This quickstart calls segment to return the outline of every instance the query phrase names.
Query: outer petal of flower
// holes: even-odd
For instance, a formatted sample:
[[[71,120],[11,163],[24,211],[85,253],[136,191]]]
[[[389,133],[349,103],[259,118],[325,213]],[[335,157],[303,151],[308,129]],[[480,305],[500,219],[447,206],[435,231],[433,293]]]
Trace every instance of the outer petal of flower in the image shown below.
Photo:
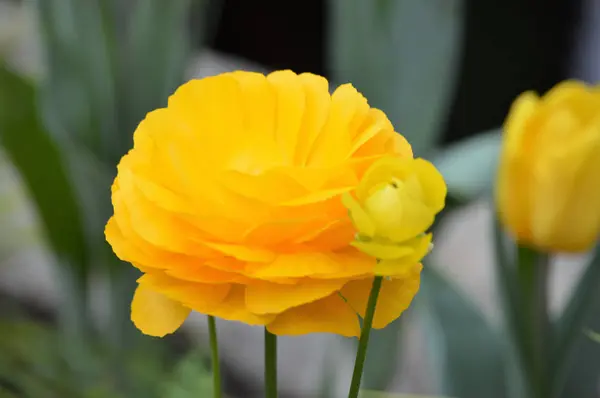
[[[374,236],[375,232],[375,226],[371,219],[365,211],[355,199],[348,193],[344,193],[342,196],[342,201],[345,207],[347,207],[351,214],[351,218],[354,225],[357,230],[363,235],[370,237]]]
[[[385,327],[400,316],[404,310],[406,310],[419,289],[421,264],[416,264],[410,275],[405,278],[400,278],[388,280],[384,278],[382,285],[377,304],[373,324],[373,328],[380,329]],[[341,291],[342,295],[357,313],[364,317],[373,281],[373,277],[350,282],[343,287]]]
[[[257,314],[280,313],[293,307],[312,302],[327,296],[340,289],[347,280],[322,279],[318,280],[305,279],[294,285],[263,282],[254,283],[247,286],[245,299],[247,308],[252,312]]]
[[[325,298],[308,304],[293,308],[277,316],[273,322],[267,325],[267,329],[272,333],[278,335],[301,335],[311,333],[332,333],[350,337],[354,337],[360,335],[360,327],[357,315],[353,309],[336,293]]]
[[[284,254],[280,255],[272,262],[268,264],[252,264],[248,266],[247,275],[259,279],[288,278],[301,278],[305,277],[322,278],[329,278],[336,279],[369,274],[372,274],[376,262],[375,259],[361,253],[357,250],[353,248],[334,252],[304,252],[292,254]]]
[[[414,171],[418,176],[418,178],[422,191],[423,200],[433,212],[439,212],[444,208],[446,195],[447,195],[447,187],[442,175],[435,167],[434,165],[423,159],[419,158],[414,160]]]
[[[171,277],[165,274],[159,273],[146,273],[137,281],[141,285],[145,285],[152,289],[165,295],[165,296],[199,312],[205,313],[215,308],[223,302],[230,292],[232,285],[223,283],[219,284],[205,284],[186,281]]]
[[[265,325],[272,321],[275,317],[275,315],[263,314],[256,314],[251,312],[247,307],[245,301],[245,287],[242,285],[232,285],[228,295],[219,305],[205,312],[206,314],[218,317],[226,320],[242,322],[251,325]]]
[[[364,253],[378,259],[396,259],[409,256],[414,253],[414,248],[408,244],[397,244],[389,242],[375,240],[369,241],[354,241],[350,244]]]
[[[432,234],[428,234],[415,239],[413,243],[413,252],[408,256],[400,258],[384,260],[380,260],[375,267],[375,275],[395,277],[406,277],[425,256],[429,252],[432,238]]]
[[[151,336],[162,337],[177,330],[185,320],[189,314],[191,310],[144,285],[140,284],[137,288],[131,306],[131,318],[136,327],[145,334]]]

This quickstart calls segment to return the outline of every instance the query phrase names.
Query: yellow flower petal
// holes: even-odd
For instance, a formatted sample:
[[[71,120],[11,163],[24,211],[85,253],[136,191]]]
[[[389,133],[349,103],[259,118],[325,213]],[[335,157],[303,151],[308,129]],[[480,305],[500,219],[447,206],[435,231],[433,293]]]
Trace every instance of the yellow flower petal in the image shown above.
[[[414,248],[408,245],[398,244],[376,240],[366,241],[357,240],[350,243],[355,247],[367,255],[372,256],[380,260],[383,259],[397,259],[402,257],[406,257],[414,253]]]
[[[366,101],[363,96],[356,91],[356,89],[349,84],[345,84],[338,87],[331,96],[331,109],[327,121],[320,134],[315,141],[308,160],[308,165],[315,167],[319,167],[329,164],[334,164],[345,159],[348,155],[350,151],[350,125],[356,113]]]
[[[418,238],[415,244],[413,253],[406,257],[396,259],[382,260],[378,261],[374,273],[379,276],[383,276],[395,278],[403,278],[413,271],[415,267],[428,253],[430,249],[432,236],[430,233],[421,238]]]
[[[174,332],[180,327],[188,316],[191,310],[157,292],[142,284],[137,287],[132,303],[131,310],[131,318],[136,327],[145,334],[150,336],[161,337]]]
[[[257,314],[252,312],[247,308],[245,299],[246,295],[245,292],[246,288],[242,285],[233,285],[227,296],[219,305],[206,311],[206,314],[218,317],[226,320],[242,322],[249,325],[265,325],[271,322],[275,319],[275,315],[267,314]]]
[[[301,82],[293,72],[288,70],[273,72],[267,78],[268,81],[275,90],[277,113],[275,120],[276,129],[275,134],[275,138],[280,152],[284,158],[284,163],[293,164],[298,140],[298,133],[302,125],[306,102],[303,87]]]
[[[201,313],[207,313],[207,311],[215,308],[225,300],[229,293],[233,285],[223,283],[217,284],[209,284],[186,281],[174,278],[162,273],[157,272],[144,274],[138,281],[139,285],[144,285],[153,290],[159,292],[169,298]]]
[[[370,237],[374,236],[375,232],[375,226],[373,222],[369,216],[354,198],[348,193],[344,193],[342,196],[342,201],[345,207],[349,210],[352,222],[360,234]]]
[[[366,199],[364,206],[365,210],[369,217],[375,225],[376,230],[376,234],[397,242],[401,242],[413,238],[428,229],[433,223],[435,213],[429,209],[422,199],[415,199],[410,191],[400,183],[397,188],[388,186],[375,192]]]
[[[380,329],[385,327],[390,323],[400,317],[403,311],[407,309],[419,289],[421,264],[415,264],[412,271],[407,277],[388,280],[383,280],[376,308],[373,324],[374,329]],[[361,280],[351,281],[342,288],[341,293],[348,303],[362,317],[364,317],[373,281],[373,277]]]
[[[249,284],[246,289],[246,306],[251,312],[259,314],[280,313],[290,308],[309,303],[327,296],[340,289],[347,280],[316,280],[307,279],[298,281],[295,285],[287,285],[260,282]]]
[[[267,325],[267,329],[272,333],[278,335],[301,335],[311,333],[332,333],[348,337],[355,337],[360,335],[360,325],[355,311],[336,293],[314,302],[290,309],[277,316],[274,321]]]
[[[326,79],[320,76],[308,73],[304,73],[298,76],[303,87],[305,96],[305,104],[303,121],[299,132],[298,141],[298,145],[296,149],[295,158],[296,163],[302,166],[306,165],[315,143],[327,121],[330,110],[331,101],[331,97],[329,93],[329,85]]]
[[[447,191],[447,187],[442,175],[435,167],[432,163],[420,158],[414,159],[413,168],[418,180],[419,185],[422,191],[422,199],[435,214],[444,208]]]
[[[368,274],[372,273],[376,263],[375,259],[361,254],[356,249],[328,253],[312,252],[302,252],[294,254],[283,254],[278,256],[272,263],[266,264],[254,264],[247,269],[248,275],[256,278],[269,280],[273,278],[308,277],[328,279],[329,278],[333,279],[344,278]]]

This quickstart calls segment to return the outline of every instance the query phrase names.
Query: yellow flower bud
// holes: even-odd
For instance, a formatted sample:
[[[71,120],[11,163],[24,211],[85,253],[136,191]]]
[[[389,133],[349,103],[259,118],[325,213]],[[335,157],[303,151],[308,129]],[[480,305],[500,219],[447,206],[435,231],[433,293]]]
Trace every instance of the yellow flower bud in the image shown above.
[[[597,240],[600,228],[600,88],[588,87],[579,82],[567,81],[558,85],[541,98],[531,92],[524,93],[514,102],[504,125],[504,137],[496,191],[497,204],[500,220],[520,243],[548,251],[579,252],[591,248]]]
[[[441,175],[432,164],[422,159],[404,158],[383,158],[373,164],[363,177],[356,191],[356,197],[346,193],[342,198],[344,205],[348,208],[351,219],[358,233],[353,245],[363,252],[380,260],[375,273],[381,275],[395,275],[402,274],[409,267],[419,262],[430,251],[431,234],[424,234],[433,223],[436,214],[443,209],[447,190],[446,185]]]

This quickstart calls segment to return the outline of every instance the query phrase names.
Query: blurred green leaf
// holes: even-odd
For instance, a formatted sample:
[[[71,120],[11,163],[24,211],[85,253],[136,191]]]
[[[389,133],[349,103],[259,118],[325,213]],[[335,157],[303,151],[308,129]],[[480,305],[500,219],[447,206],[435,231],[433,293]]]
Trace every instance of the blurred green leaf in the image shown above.
[[[125,119],[122,128],[131,133],[147,112],[166,105],[168,96],[172,94],[176,87],[183,82],[185,68],[190,49],[187,19],[191,4],[191,0],[177,0],[166,2],[162,0],[138,0],[130,15],[130,24],[121,54],[123,62],[119,85],[121,89],[120,98],[126,100],[122,103]],[[130,136],[128,136],[127,147],[131,144]],[[208,2],[203,0],[202,6]]]
[[[364,388],[376,390],[386,390],[396,374],[399,362],[401,357],[399,352],[400,348],[401,336],[403,329],[403,317],[389,325],[384,329],[372,331],[363,375],[362,384]]]
[[[74,141],[78,145],[85,147],[104,159],[116,159],[122,148],[114,148],[119,138],[119,132],[117,127],[116,86],[114,59],[114,43],[110,43],[112,27],[103,18],[106,14],[101,6],[108,0],[36,0],[46,60],[46,78],[43,85],[42,108],[45,122],[51,132],[61,139]]]
[[[600,345],[589,337],[598,337],[593,331],[600,330],[600,282],[600,247],[599,247],[573,290],[572,295],[555,326],[555,342],[553,362],[551,367],[555,373],[550,375],[550,379],[558,386],[565,384],[561,397],[595,398],[598,394],[598,379],[600,375]]]
[[[428,335],[443,339],[443,343],[433,342],[436,346],[445,348],[444,362],[443,393],[462,398],[505,398],[505,383],[504,368],[502,352],[504,343],[498,334],[494,332],[478,309],[448,280],[438,271],[430,266],[425,266],[422,275],[422,288],[420,294],[428,305],[439,325],[428,324],[427,328],[435,326],[436,330]]]
[[[500,132],[498,129],[479,134],[473,137],[457,143],[442,150],[433,157],[433,162],[443,175],[448,186],[449,193],[462,200],[471,200],[485,194],[491,194],[496,177],[495,175],[500,152],[501,138]]]
[[[186,398],[209,397],[213,394],[213,384],[212,374],[205,365],[207,359],[205,353],[200,351],[194,351],[185,357],[181,361],[176,368],[170,380],[163,387],[164,392],[161,398]]]
[[[390,393],[378,391],[364,390],[360,394],[360,398],[453,398],[446,396],[434,396],[426,395],[410,394]]]
[[[585,329],[587,330],[584,330],[585,335],[586,335],[593,341],[600,343],[600,333],[594,331],[589,329]]]
[[[368,98],[370,104],[385,111],[397,130],[405,136],[412,145],[415,153],[419,156],[426,155],[436,145],[447,116],[454,87],[462,41],[463,9],[463,0],[427,1],[401,0],[394,1],[330,0],[331,29],[329,46],[334,81],[351,83]]]
[[[35,90],[30,83],[10,71],[5,66],[0,66],[0,141],[13,163],[17,168],[35,203],[49,240],[58,257],[76,269],[78,275],[83,275],[87,272],[85,268],[88,263],[88,253],[80,208],[63,155],[60,149],[42,126],[37,115]]]

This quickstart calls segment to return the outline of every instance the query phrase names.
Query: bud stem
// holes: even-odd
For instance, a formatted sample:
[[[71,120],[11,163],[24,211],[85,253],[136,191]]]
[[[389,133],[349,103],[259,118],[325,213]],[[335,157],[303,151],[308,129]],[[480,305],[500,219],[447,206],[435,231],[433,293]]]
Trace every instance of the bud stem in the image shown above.
[[[357,398],[359,393],[362,375],[369,341],[370,333],[375,312],[377,302],[382,282],[382,277],[377,275],[374,279],[367,306],[357,350],[353,374],[348,398]]]

